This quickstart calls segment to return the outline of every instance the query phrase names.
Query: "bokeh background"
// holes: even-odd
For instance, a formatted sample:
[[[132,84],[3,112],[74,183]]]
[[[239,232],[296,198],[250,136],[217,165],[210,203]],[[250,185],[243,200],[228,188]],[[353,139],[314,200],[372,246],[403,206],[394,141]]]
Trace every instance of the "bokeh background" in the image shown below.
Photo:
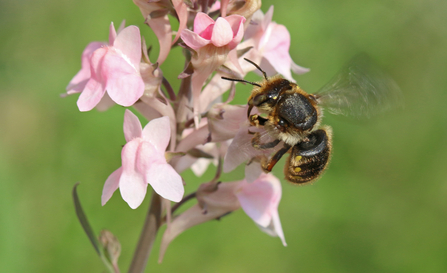
[[[160,235],[148,263],[152,272],[447,272],[447,109],[447,2],[442,0],[319,0],[281,1],[265,0],[262,9],[265,13],[270,5],[275,4],[274,21],[287,26],[292,38],[291,55],[298,64],[311,68],[311,72],[296,78],[300,86],[309,91],[318,90],[347,61],[358,52],[366,52],[399,83],[405,96],[405,108],[368,120],[361,121],[326,115],[325,120],[334,129],[334,155],[329,168],[323,178],[312,186],[298,187],[283,182],[283,196],[279,210],[288,246],[283,247],[279,239],[263,234],[241,210],[219,221],[209,222],[191,229],[179,236],[170,246],[162,264],[157,263]],[[104,267],[96,255],[75,216],[71,195],[72,186],[80,180],[78,191],[85,210],[95,230],[108,228],[121,240],[123,251],[120,261],[122,272],[127,270],[144,220],[149,198],[136,210],[130,209],[117,192],[105,207],[100,206],[100,196],[104,181],[120,164],[121,145],[125,143],[122,130],[123,108],[116,106],[106,112],[95,111],[80,113],[76,106],[77,96],[60,98],[67,84],[79,69],[82,50],[91,41],[106,40],[111,20],[117,25],[123,20],[140,27],[147,41],[154,46],[154,60],[159,47],[136,6],[131,1],[83,0],[76,1],[60,0],[24,1],[2,0],[0,7],[0,272],[104,272]],[[162,67],[167,78],[177,87],[176,77],[183,67],[176,62],[182,53],[176,48]],[[188,192],[211,178],[215,169],[211,168],[202,178],[194,178],[190,172],[185,172]],[[244,103],[249,93],[249,87],[239,86],[236,102]],[[241,179],[242,172],[223,176],[223,181]],[[276,167],[275,174],[282,178],[281,167]],[[255,75],[250,75],[252,80],[260,79]]]

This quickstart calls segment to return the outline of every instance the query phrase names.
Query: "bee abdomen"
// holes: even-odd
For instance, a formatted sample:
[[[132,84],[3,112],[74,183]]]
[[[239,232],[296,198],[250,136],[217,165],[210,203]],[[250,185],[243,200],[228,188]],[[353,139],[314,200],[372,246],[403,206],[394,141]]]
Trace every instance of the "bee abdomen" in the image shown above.
[[[326,168],[330,159],[332,145],[331,140],[331,129],[328,127],[317,130],[313,132],[309,135],[308,140],[297,143],[292,149],[291,154],[286,164],[285,169],[286,179],[293,183],[302,184],[314,181],[319,178]]]

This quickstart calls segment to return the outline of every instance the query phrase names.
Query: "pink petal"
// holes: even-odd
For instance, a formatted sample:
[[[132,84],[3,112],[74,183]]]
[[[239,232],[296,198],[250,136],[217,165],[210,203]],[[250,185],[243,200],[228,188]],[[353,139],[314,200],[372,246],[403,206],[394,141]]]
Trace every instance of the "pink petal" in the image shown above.
[[[136,166],[138,151],[142,141],[141,139],[134,139],[134,140],[127,142],[124,146],[122,150],[121,154],[123,173],[130,173],[135,172],[137,171]]]
[[[144,180],[143,174],[138,172],[136,166],[136,161],[138,150],[140,145],[140,141],[135,140],[127,143],[124,147],[122,151],[122,174],[119,183],[120,191],[123,199],[128,203],[130,207],[134,209],[138,207],[143,201],[147,190],[147,184]]]
[[[216,73],[209,82],[204,88],[199,97],[200,103],[200,112],[206,112],[212,106],[212,102],[213,102],[224,93],[228,90],[229,90],[231,86],[231,82],[229,81],[225,81],[221,79],[222,75],[223,74],[217,73]]]
[[[215,3],[209,8],[208,13],[213,13],[211,12],[218,11],[220,8],[221,10],[221,2],[219,1],[215,1],[217,2],[213,2]],[[229,0],[223,0],[222,2],[222,6],[225,2],[228,4]],[[226,16],[221,16],[224,17]]]
[[[214,24],[212,24],[208,26],[204,31],[199,34],[200,36],[201,37],[207,40],[211,40],[214,27]]]
[[[287,244],[285,240],[285,237],[283,232],[282,227],[279,216],[278,212],[276,210],[276,212],[272,214],[272,218],[274,230],[277,235],[281,240],[284,246],[287,246]]]
[[[239,60],[237,54],[237,48],[236,50],[237,42],[234,47],[231,46],[233,46],[231,42],[229,46],[229,47],[234,49],[229,51],[227,57],[231,64],[233,64],[242,75],[245,74],[239,62]]]
[[[244,24],[246,20],[243,16],[237,15],[231,15],[224,18],[231,26],[232,32],[235,34],[239,32],[241,29],[241,25],[243,25]],[[236,35],[232,35],[234,36]]]
[[[198,12],[194,20],[194,33],[199,34],[199,35],[210,25],[214,24],[215,22],[213,19],[206,14],[202,12]]]
[[[125,58],[114,50],[110,50],[104,57],[104,60],[102,66],[103,71],[103,76],[106,80],[106,88],[109,95],[117,104],[128,107],[134,104],[144,93],[144,82],[139,74],[131,64],[127,62]]]
[[[123,129],[126,141],[129,143],[132,139],[137,138],[142,136],[142,129],[141,124],[137,116],[130,111],[130,110],[126,109],[125,111]]]
[[[278,73],[275,68],[271,64],[268,60],[268,59],[263,56],[260,62],[258,63],[261,68],[265,71],[268,76],[275,76],[273,75],[279,74]],[[255,70],[255,74],[256,73],[261,76],[263,75],[257,70]],[[293,79],[289,79],[287,80],[294,81]]]
[[[112,21],[109,27],[109,45],[112,46],[113,46],[113,44],[116,38],[117,34],[115,29],[114,26],[113,22]]]
[[[263,49],[264,56],[273,67],[277,73],[282,74],[286,78],[293,81],[290,70],[291,68],[296,74],[301,74],[305,73],[309,71],[309,69],[301,67],[295,64],[292,60],[289,53],[290,43],[290,35],[286,27],[275,23],[271,23],[267,30],[264,38],[266,42]]]
[[[273,198],[273,187],[268,183],[263,183],[255,181],[257,182],[249,183],[245,182],[242,186],[240,190],[237,194],[239,201],[244,212],[258,224],[263,227],[267,227],[271,221],[270,203]]]
[[[82,58],[81,59],[82,61],[81,70],[75,75],[66,88],[67,91],[72,91],[81,92],[85,87],[87,83],[91,76],[90,67],[90,59],[94,51],[100,48],[105,44],[101,42],[92,42],[87,45],[82,54]]]
[[[184,29],[181,34],[181,37],[183,41],[184,41],[186,45],[195,50],[196,50],[209,44],[211,41],[205,39],[199,36],[198,34],[191,31],[187,29]]]
[[[195,71],[192,76],[191,83],[192,94],[193,102],[193,111],[195,127],[198,128],[199,124],[200,108],[200,102],[199,98],[203,86],[208,77],[212,74],[212,73],[214,69],[215,68],[207,67],[211,69],[207,70],[203,69],[199,72]]]
[[[99,111],[105,111],[109,109],[111,107],[115,105],[115,103],[110,97],[106,92],[100,101],[96,106],[96,109]]]
[[[90,65],[91,77],[89,81],[88,81],[77,102],[80,111],[88,111],[94,108],[99,102],[103,96],[105,92],[105,85],[104,80],[102,76],[102,65],[104,58],[108,51],[109,48],[103,47],[96,50],[92,55],[90,61]]]
[[[262,21],[262,27],[265,31],[270,24],[272,20],[274,10],[274,6],[272,5],[267,12],[266,12]]]
[[[142,134],[143,138],[151,143],[160,153],[164,154],[169,143],[171,135],[170,121],[169,117],[165,116],[163,117],[151,120],[144,128]]]
[[[166,104],[160,101],[159,99],[155,98],[148,98],[144,96],[140,99],[143,100],[145,104],[157,111],[161,116],[165,116],[169,117],[171,132],[171,140],[170,151],[174,151],[175,147],[176,131],[176,125],[177,127],[175,114],[171,104],[170,103]]]
[[[131,174],[122,172],[123,173],[120,179],[120,186],[119,184],[121,195],[123,200],[127,202],[132,209],[136,209],[143,201],[147,191],[147,184],[144,180],[140,174],[134,173]]]
[[[106,181],[102,192],[101,201],[102,206],[104,206],[106,202],[110,199],[114,192],[118,189],[119,185],[119,181],[122,173],[122,167],[121,167],[116,170],[108,177]]]
[[[149,141],[141,141],[136,153],[135,162],[135,169],[138,173],[143,174],[147,173],[147,171],[151,168],[154,163],[166,164],[166,159],[164,155],[164,152],[160,153]]]
[[[237,196],[242,207],[249,217],[253,219],[259,226],[261,230],[272,236],[277,236],[281,238],[284,246],[286,246],[285,240],[278,213],[278,207],[281,197],[281,186],[280,182],[276,177],[269,173],[270,174],[262,174],[257,180],[252,183],[247,183],[245,182],[241,184],[241,189],[238,191]]]
[[[243,20],[240,21],[238,25],[233,26],[234,30],[233,29],[234,36],[229,45],[230,50],[234,49],[241,41],[244,35],[244,26],[245,18],[242,17]]]
[[[159,55],[157,61],[160,66],[166,59],[170,51],[171,47],[172,35],[171,26],[167,15],[163,17],[150,19],[147,23],[151,28],[154,32],[158,39],[160,47]]]
[[[212,34],[211,41],[216,47],[221,47],[226,45],[232,41],[233,37],[233,32],[230,24],[228,21],[221,17],[219,17],[216,21]]]
[[[167,164],[160,164],[154,163],[149,170],[146,172],[145,177],[146,182],[150,184],[154,190],[154,191],[164,198],[175,202],[179,202],[182,198],[184,193],[184,189],[182,179],[180,175],[175,171],[171,165]]]
[[[183,0],[171,0],[172,3],[179,19],[179,28],[173,41],[173,44],[177,41],[180,36],[180,35],[184,29],[186,29],[188,14],[187,6],[184,2]]]
[[[261,10],[257,10],[253,15],[251,19],[251,21],[255,24],[248,24],[248,25],[244,32],[244,36],[245,42],[255,39],[260,38],[257,36],[262,35],[263,29],[261,23],[264,17],[264,15]]]
[[[140,69],[139,68],[139,64],[141,60],[142,51],[141,48],[141,38],[139,28],[135,26],[128,26],[119,33],[116,38],[114,42],[113,46],[120,50],[130,61],[136,70]]]
[[[89,111],[93,109],[99,102],[103,96],[105,92],[105,88],[102,82],[99,82],[94,79],[90,79],[87,83],[87,84],[83,91],[80,95],[77,102],[78,107],[80,111]]]
[[[151,107],[144,103],[144,102],[141,101],[134,104],[133,107],[140,113],[148,120],[150,120],[161,117],[160,113]]]
[[[298,65],[292,61],[291,64],[291,69],[294,73],[300,75],[308,72],[311,70],[308,68],[306,68]]]
[[[126,21],[124,19],[120,24],[117,31],[118,35],[125,27],[125,25]],[[112,42],[111,45],[113,44]]]
[[[246,165],[245,170],[245,180],[249,183],[251,183],[258,179],[261,174],[263,173],[261,166],[259,162],[251,162],[250,164]]]

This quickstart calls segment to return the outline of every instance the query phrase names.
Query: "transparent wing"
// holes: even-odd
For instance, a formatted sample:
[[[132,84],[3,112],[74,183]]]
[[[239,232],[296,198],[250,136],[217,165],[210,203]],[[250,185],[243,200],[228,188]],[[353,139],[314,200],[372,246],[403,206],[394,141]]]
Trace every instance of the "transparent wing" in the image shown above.
[[[363,54],[353,58],[342,70],[315,94],[319,104],[333,114],[338,114],[357,117],[365,116],[370,117],[394,108],[403,106],[403,97],[400,89],[393,79],[384,73],[372,63],[369,57]]]
[[[253,147],[252,143],[252,139],[254,136],[254,134],[250,134],[249,131],[255,133],[256,131],[259,135],[259,142],[264,144],[271,142],[275,140],[267,131],[262,128],[249,127],[248,125],[246,126],[242,126],[236,135],[228,148],[227,152],[224,159],[224,167],[223,165],[224,172],[228,172],[232,170],[244,162],[250,162],[254,158],[261,156],[268,156],[283,147],[283,143],[278,143],[275,147],[267,149],[257,149]]]

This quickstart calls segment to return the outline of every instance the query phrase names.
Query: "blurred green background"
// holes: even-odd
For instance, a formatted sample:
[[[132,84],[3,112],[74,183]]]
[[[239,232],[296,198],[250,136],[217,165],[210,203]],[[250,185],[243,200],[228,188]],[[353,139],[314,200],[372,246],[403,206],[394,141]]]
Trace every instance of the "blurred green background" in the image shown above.
[[[288,246],[283,248],[279,239],[263,234],[241,210],[230,216],[195,227],[180,235],[170,246],[162,264],[157,263],[160,236],[156,241],[148,272],[447,272],[447,110],[447,2],[442,0],[352,0],[332,1],[326,0],[276,1],[263,1],[263,12],[275,3],[274,21],[287,26],[292,38],[291,56],[300,65],[312,68],[308,74],[295,77],[302,88],[311,92],[317,90],[347,61],[358,52],[366,52],[394,77],[403,90],[406,107],[367,121],[359,121],[327,115],[323,121],[334,129],[334,154],[329,169],[321,180],[312,186],[298,187],[283,182],[283,196],[279,210]],[[153,44],[155,49],[152,59],[156,57],[158,45],[136,6],[130,1],[70,1],[66,0],[18,1],[0,1],[0,179],[0,272],[101,272],[105,270],[76,219],[71,197],[71,190],[75,182],[81,181],[78,191],[85,210],[97,232],[104,227],[110,230],[121,240],[123,251],[120,261],[122,272],[127,270],[143,222],[149,198],[136,210],[130,209],[117,192],[105,207],[100,206],[100,196],[104,181],[120,164],[121,145],[125,144],[122,128],[124,108],[116,106],[104,113],[96,111],[81,113],[76,108],[77,96],[60,98],[67,84],[79,69],[82,50],[90,41],[107,40],[110,21],[117,25],[123,20],[140,27],[149,44]],[[183,68],[175,61],[182,56],[180,50],[176,48],[162,67],[167,78],[177,87],[176,76]],[[187,191],[191,191],[214,175],[211,168],[203,178],[194,179],[190,172],[186,172]],[[248,87],[239,86],[237,101],[244,103],[249,93]],[[223,176],[224,181],[242,177],[241,173]],[[282,178],[281,167],[276,167],[275,174]]]

